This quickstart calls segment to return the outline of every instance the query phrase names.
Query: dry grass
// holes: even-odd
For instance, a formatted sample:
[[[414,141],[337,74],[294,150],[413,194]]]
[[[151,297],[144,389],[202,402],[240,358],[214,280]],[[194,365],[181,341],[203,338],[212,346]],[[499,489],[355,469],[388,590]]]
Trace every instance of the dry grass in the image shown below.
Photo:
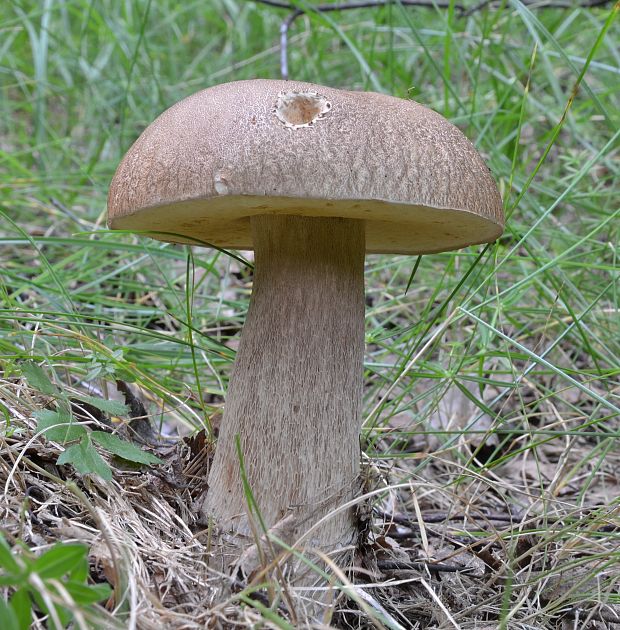
[[[323,612],[323,622],[346,628],[384,627],[425,628],[606,628],[620,619],[620,606],[614,604],[620,587],[618,548],[620,517],[618,478],[620,454],[609,451],[603,465],[592,459],[587,440],[567,436],[562,445],[553,440],[537,449],[535,458],[528,449],[487,470],[473,458],[475,443],[468,439],[447,450],[433,448],[418,434],[405,444],[401,431],[386,429],[376,447],[392,453],[415,452],[415,456],[366,463],[366,495],[359,500],[361,546],[352,566],[341,567],[343,581],[335,579],[334,604]],[[250,627],[259,622],[276,627],[308,623],[308,593],[277,581],[277,572],[268,570],[269,588],[228,578],[229,596],[222,598],[219,576],[208,567],[208,528],[197,521],[194,501],[202,490],[210,456],[210,445],[200,436],[153,447],[167,464],[147,470],[112,461],[115,476],[110,484],[94,476],[77,476],[72,467],[56,465],[59,446],[37,434],[33,413],[51,403],[18,378],[2,382],[5,402],[12,416],[12,435],[3,437],[0,482],[3,492],[2,530],[13,540],[27,540],[32,549],[41,551],[58,541],[76,541],[88,544],[91,576],[114,586],[115,598],[110,601],[105,626],[148,628]],[[274,622],[270,624],[264,613],[275,593]],[[588,477],[588,497],[584,501],[582,480]],[[120,423],[115,429],[127,435],[127,427]],[[415,462],[424,462],[423,473],[416,470]],[[509,446],[518,450],[518,437]],[[32,627],[46,627],[43,619]]]

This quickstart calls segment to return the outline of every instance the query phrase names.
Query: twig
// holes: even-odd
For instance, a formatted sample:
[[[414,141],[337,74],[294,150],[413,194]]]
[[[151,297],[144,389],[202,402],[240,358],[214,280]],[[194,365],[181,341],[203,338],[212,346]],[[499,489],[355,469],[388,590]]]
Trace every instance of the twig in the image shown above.
[[[391,514],[378,509],[374,509],[375,514],[387,521],[393,522],[399,525],[410,527],[414,527],[418,524],[415,519],[411,517],[397,514]],[[467,516],[464,514],[458,514],[437,513],[429,514],[425,513],[422,515],[425,523],[441,523],[447,521],[461,520]],[[513,522],[518,519],[513,516],[505,514],[492,514],[480,513],[480,518],[490,521]]]
[[[448,8],[451,3],[440,0],[361,0],[342,4],[320,4],[309,7],[312,12],[320,13],[355,9],[380,7],[392,4],[400,4],[404,6],[413,6],[429,8],[435,7],[440,8]],[[281,78],[287,81],[289,77],[288,68],[288,34],[291,26],[296,19],[308,11],[279,0],[254,0],[273,7],[292,10],[289,15],[280,25],[280,40],[281,48],[280,52],[281,72]],[[462,5],[456,4],[454,9],[461,14],[465,10]]]
[[[584,0],[579,3],[569,0],[521,0],[523,5],[528,6],[538,9],[545,8],[557,8],[561,9],[574,8],[591,8],[603,6],[612,2],[614,0]],[[498,0],[481,0],[479,3],[466,10],[460,11],[460,17],[468,17],[490,5],[498,4]]]
[[[280,54],[281,78],[287,81],[289,77],[288,66],[288,33],[294,21],[300,16],[310,12],[315,13],[322,13],[367,8],[377,8],[389,5],[399,5],[407,7],[414,7],[443,9],[450,8],[450,2],[445,0],[355,0],[347,3],[310,5],[306,8],[281,0],[252,0],[277,9],[289,10],[290,14],[283,20],[280,26]],[[611,3],[615,0],[584,0],[577,4],[570,0],[522,0],[522,4],[534,8],[557,8],[561,9],[601,7]],[[463,4],[453,4],[456,17],[463,18],[469,17],[489,6],[499,4],[499,0],[482,0],[477,4],[467,9]]]
[[[426,569],[432,572],[467,573],[471,572],[472,568],[463,566],[446,564],[441,562],[407,562],[386,560],[377,562],[377,568],[384,572],[419,572]]]
[[[477,515],[458,513],[451,514],[443,513],[424,513],[422,516],[425,523],[440,523],[468,518],[472,521],[475,515],[477,526],[481,520],[488,521],[504,522],[518,524],[522,526],[527,525],[533,526],[542,521],[548,525],[555,524],[573,525],[585,522],[598,510],[598,506],[585,507],[580,510],[580,514],[551,517],[545,515],[531,516],[525,521],[518,515],[512,514],[498,514],[481,512]],[[417,520],[411,516],[399,514],[393,514],[374,508],[373,513],[387,522],[391,522],[412,529],[416,528],[418,524]],[[600,533],[612,533],[620,529],[620,524],[610,523],[595,529]]]

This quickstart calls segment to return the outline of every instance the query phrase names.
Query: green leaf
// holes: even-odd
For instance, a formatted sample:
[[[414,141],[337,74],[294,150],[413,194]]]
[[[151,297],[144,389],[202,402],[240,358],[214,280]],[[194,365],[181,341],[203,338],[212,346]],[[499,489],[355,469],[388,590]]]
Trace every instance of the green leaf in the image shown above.
[[[37,419],[37,431],[45,431],[44,435],[47,439],[64,444],[68,442],[77,440],[86,435],[86,429],[82,426],[74,422],[70,414],[64,411],[42,410],[34,414]]]
[[[144,451],[137,446],[118,437],[117,435],[100,431],[93,431],[91,435],[92,439],[108,451],[124,459],[138,463],[149,464],[161,464],[164,462],[157,457]]]
[[[111,588],[108,584],[88,585],[82,583],[70,581],[63,584],[76,603],[83,606],[93,604],[99,602],[108,598],[112,592]]]
[[[0,587],[8,586],[13,587],[24,582],[24,575],[18,575],[12,574],[4,575],[0,574]]]
[[[2,630],[22,630],[17,616],[14,610],[3,597],[0,597],[0,619]]]
[[[69,447],[58,457],[58,464],[71,464],[79,472],[83,474],[96,474],[106,481],[112,480],[112,471],[108,465],[99,454],[89,440],[86,435],[80,442]]]
[[[82,544],[69,544],[57,543],[49,550],[36,559],[33,565],[33,569],[42,579],[61,578],[73,570],[80,565],[87,553],[87,547]]]
[[[13,556],[11,548],[3,536],[0,533],[0,567],[7,573],[17,575],[21,573],[21,568]]]
[[[86,583],[89,573],[89,567],[88,556],[85,554],[84,556],[74,569],[71,570],[68,575],[69,581],[75,582]]]
[[[25,376],[30,386],[45,394],[53,396],[57,396],[60,392],[56,386],[51,381],[41,366],[31,361],[24,361],[21,365],[22,374]]]
[[[127,414],[129,410],[127,406],[119,401],[103,399],[86,395],[78,395],[73,397],[88,404],[110,415],[118,416],[122,416]]]
[[[10,604],[17,618],[20,630],[29,630],[32,623],[32,602],[27,588],[21,588],[14,593],[11,598]],[[2,616],[0,612],[0,620]]]
[[[116,366],[114,370],[114,374],[117,380],[121,380],[127,383],[132,383],[136,382],[136,375],[127,368],[124,368],[120,366]]]

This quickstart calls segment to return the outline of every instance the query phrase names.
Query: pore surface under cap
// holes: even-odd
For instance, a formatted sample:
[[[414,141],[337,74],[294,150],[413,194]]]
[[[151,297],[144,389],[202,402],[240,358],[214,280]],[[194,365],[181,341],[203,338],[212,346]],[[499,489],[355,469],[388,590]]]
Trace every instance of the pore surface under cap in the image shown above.
[[[251,250],[250,215],[281,214],[364,219],[366,226],[366,248],[367,252],[420,253],[442,251],[494,240],[501,234],[504,222],[500,195],[489,171],[469,140],[441,115],[414,102],[376,93],[344,91],[307,83],[271,80],[248,80],[219,85],[194,94],[166,110],[142,134],[124,157],[112,181],[107,203],[110,228],[162,232],[161,239]]]

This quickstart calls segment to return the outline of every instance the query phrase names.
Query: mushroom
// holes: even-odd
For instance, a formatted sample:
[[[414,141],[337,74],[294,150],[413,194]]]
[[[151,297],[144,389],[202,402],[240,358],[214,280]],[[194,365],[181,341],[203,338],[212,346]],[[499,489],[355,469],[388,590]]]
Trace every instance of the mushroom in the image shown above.
[[[152,231],[155,238],[194,245],[196,238],[219,248],[254,249],[255,263],[252,297],[229,384],[223,419],[202,510],[238,548],[250,543],[254,525],[242,481],[238,442],[248,483],[265,527],[276,529],[290,543],[309,529],[305,543],[328,552],[354,543],[356,531],[353,509],[337,509],[358,494],[364,339],[364,253],[425,254],[493,241],[502,233],[504,221],[499,191],[481,157],[462,133],[439,114],[412,101],[381,94],[339,90],[307,83],[272,80],[247,80],[215,86],[191,95],[164,112],[146,129],[124,157],[112,181],[108,200],[109,226],[114,229]]]

